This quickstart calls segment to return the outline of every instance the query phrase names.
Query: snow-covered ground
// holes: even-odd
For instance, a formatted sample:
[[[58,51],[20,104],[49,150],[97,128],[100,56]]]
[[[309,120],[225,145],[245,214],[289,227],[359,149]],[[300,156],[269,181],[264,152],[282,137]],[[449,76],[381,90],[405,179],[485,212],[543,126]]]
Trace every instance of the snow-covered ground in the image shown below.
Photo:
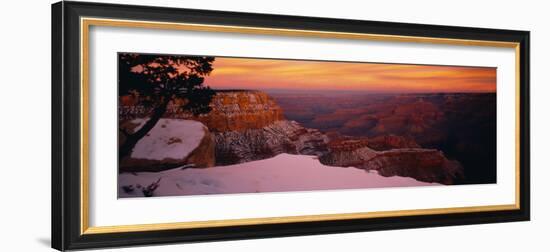
[[[272,158],[227,166],[199,169],[190,168],[186,169],[177,168],[156,173],[147,172],[137,173],[127,173],[119,174],[118,181],[119,186],[118,191],[119,197],[144,197],[141,188],[156,182],[160,178],[160,185],[154,192],[154,196],[195,195],[264,192],[301,191],[392,187],[438,185],[438,184],[421,182],[412,178],[402,177],[384,177],[375,173],[352,167],[347,168],[326,166],[322,164],[313,156],[281,154]],[[129,192],[124,190],[122,186],[129,186],[132,185],[133,190]]]
[[[206,127],[200,122],[191,120],[173,119],[160,119],[152,130],[136,144],[131,155],[132,158],[155,160],[172,159],[183,159],[189,155],[194,149],[198,147],[206,131]],[[148,118],[146,119],[135,119],[130,123],[137,124],[136,130],[142,127]]]

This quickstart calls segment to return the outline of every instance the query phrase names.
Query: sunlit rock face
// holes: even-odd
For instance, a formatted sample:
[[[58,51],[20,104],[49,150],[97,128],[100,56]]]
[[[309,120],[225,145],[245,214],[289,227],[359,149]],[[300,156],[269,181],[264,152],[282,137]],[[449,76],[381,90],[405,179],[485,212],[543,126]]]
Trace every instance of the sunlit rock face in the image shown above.
[[[211,132],[243,131],[250,129],[259,129],[278,121],[284,119],[281,108],[266,93],[259,91],[218,91],[210,103],[211,110],[208,114],[194,115],[181,109],[181,105],[183,105],[185,101],[175,101],[170,104],[165,116],[169,118],[180,118],[200,121],[208,127]]]
[[[195,115],[182,109],[182,105],[186,104],[184,100],[176,100],[169,103],[167,111],[164,116],[165,118],[186,119],[199,121],[206,125],[211,132],[241,131],[251,129],[260,129],[277,121],[285,119],[281,109],[272,98],[265,93],[260,91],[217,91],[210,104],[211,111],[207,114]],[[128,119],[146,117],[150,114],[151,109],[138,105],[133,105],[126,101],[127,99],[121,99],[121,106],[119,106],[119,118],[124,119]]]

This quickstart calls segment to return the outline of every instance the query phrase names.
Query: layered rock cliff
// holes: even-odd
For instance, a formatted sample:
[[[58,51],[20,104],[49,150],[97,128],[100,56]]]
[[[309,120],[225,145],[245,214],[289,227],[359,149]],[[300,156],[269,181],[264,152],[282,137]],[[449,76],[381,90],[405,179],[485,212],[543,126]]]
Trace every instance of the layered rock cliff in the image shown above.
[[[201,116],[196,119],[204,123],[212,132],[242,131],[253,129],[259,129],[272,124],[277,121],[284,119],[282,110],[266,93],[257,91],[238,91],[236,92],[231,91],[227,92],[218,92],[211,103],[212,111],[207,115]]]
[[[181,108],[185,101],[181,100],[176,100],[169,103],[167,111],[164,116],[166,118],[171,118],[192,120],[199,121],[206,125],[211,132],[243,131],[250,129],[260,129],[284,118],[281,108],[276,104],[274,100],[265,93],[260,91],[217,91],[210,104],[211,110],[208,114],[204,114],[196,116],[186,111]],[[148,116],[151,109],[147,109],[142,106],[128,105],[122,104],[119,108],[119,118],[136,118]]]

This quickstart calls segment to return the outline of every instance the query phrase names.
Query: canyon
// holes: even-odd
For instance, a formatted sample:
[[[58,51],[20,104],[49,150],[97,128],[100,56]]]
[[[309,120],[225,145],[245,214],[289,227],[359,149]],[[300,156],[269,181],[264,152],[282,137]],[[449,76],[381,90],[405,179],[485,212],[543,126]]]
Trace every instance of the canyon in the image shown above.
[[[207,114],[196,116],[181,110],[181,101],[172,101],[163,120],[172,120],[179,123],[193,121],[203,125],[203,134],[196,147],[187,154],[174,159],[154,160],[147,160],[131,158],[120,164],[119,172],[162,171],[178,166],[197,168],[228,166],[272,158],[282,154],[292,154],[316,157],[322,165],[334,167],[353,167],[368,171],[374,171],[385,177],[400,176],[431,183],[456,184],[464,181],[465,174],[462,162],[447,157],[447,152],[437,148],[441,137],[446,139],[448,132],[439,128],[448,123],[449,107],[457,106],[452,99],[465,99],[461,97],[447,96],[438,97],[436,99],[451,100],[445,109],[422,95],[406,96],[395,95],[388,97],[384,96],[328,95],[317,96],[313,94],[296,95],[247,90],[227,90],[217,92],[210,104],[212,111]],[[119,116],[122,125],[147,115],[148,110],[140,106],[122,104],[119,108]],[[164,137],[164,146],[171,146],[170,139],[178,135]],[[154,128],[166,126],[166,123],[160,123]]]

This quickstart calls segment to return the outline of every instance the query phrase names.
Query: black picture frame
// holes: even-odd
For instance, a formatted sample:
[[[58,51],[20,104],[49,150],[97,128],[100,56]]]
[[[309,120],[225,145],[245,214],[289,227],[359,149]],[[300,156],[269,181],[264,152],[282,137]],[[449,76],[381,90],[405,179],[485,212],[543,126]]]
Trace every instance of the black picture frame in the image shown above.
[[[64,250],[165,243],[241,239],[381,230],[520,221],[527,221],[530,217],[530,170],[529,53],[529,31],[521,31],[432,25],[290,16],[157,7],[73,2],[59,2],[52,5],[52,196],[52,248]],[[519,98],[519,209],[507,210],[404,216],[341,220],[316,221],[200,228],[86,234],[82,234],[81,189],[81,131],[81,110],[80,31],[80,17],[93,17],[164,22],[174,22],[305,30],[441,38],[514,42],[519,44]]]

